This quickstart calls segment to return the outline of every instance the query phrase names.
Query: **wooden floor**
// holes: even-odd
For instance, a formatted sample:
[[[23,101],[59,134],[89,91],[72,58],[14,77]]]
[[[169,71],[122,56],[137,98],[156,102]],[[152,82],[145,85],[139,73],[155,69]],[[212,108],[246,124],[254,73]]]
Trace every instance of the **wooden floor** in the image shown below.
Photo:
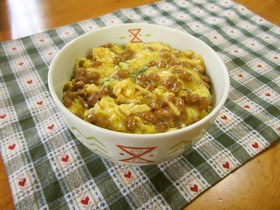
[[[232,173],[202,194],[189,205],[185,208],[186,210],[199,209],[280,209],[280,141]],[[10,40],[40,32],[57,27],[100,16],[114,11],[118,9],[138,6],[144,4],[155,2],[155,0],[89,0],[80,1],[76,0],[1,0],[0,23],[0,41]],[[280,26],[280,0],[236,0],[236,2],[242,4],[255,13]],[[4,166],[1,158],[0,165],[0,208],[5,210],[14,209],[13,201]]]

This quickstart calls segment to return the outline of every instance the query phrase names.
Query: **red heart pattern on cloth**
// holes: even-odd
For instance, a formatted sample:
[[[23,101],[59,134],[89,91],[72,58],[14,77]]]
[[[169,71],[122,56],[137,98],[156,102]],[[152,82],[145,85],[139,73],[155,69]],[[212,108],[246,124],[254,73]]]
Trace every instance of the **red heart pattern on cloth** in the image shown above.
[[[195,183],[194,185],[190,187],[190,190],[194,192],[198,192],[198,187]]]
[[[256,141],[253,145],[252,143],[252,147],[258,149],[259,147],[259,145]]]
[[[5,119],[6,115],[5,113],[4,115],[0,115],[1,120],[2,119]]]
[[[250,109],[250,106],[248,105],[244,105],[244,108]]]
[[[129,170],[128,172],[124,174],[124,177],[127,178],[131,178],[132,174]]]
[[[11,144],[13,145],[9,145],[8,147],[11,151],[12,150],[16,147],[16,144]]]
[[[224,115],[220,117],[222,118],[220,119],[227,120],[227,116],[225,115]]]
[[[21,185],[22,187],[25,186],[26,180],[26,178],[21,179],[18,183],[20,187]]]
[[[227,169],[231,168],[230,167],[229,162],[224,162],[226,163],[222,164],[223,167]]]
[[[52,126],[48,126],[48,129],[51,130],[54,128],[54,124],[50,125]]]
[[[27,82],[28,84],[32,84],[33,80],[28,80]]]
[[[38,105],[42,105],[43,103],[43,101],[41,101],[37,102]]]
[[[63,156],[61,160],[64,162],[68,162],[69,158],[69,156],[67,154],[64,158]]]
[[[81,200],[81,203],[84,205],[88,205],[89,201],[89,197],[87,195],[85,198]]]

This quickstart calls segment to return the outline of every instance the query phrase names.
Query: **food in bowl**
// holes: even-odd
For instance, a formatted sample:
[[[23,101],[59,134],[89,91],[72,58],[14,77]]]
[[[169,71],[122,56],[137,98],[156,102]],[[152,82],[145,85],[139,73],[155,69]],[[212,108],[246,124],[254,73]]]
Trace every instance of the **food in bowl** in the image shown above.
[[[114,162],[139,166],[157,164],[175,157],[181,154],[187,149],[191,147],[192,143],[200,139],[207,128],[215,119],[219,122],[220,118],[216,118],[219,114],[226,101],[229,92],[230,82],[227,68],[217,53],[206,44],[200,40],[184,31],[178,30],[168,27],[153,24],[139,23],[113,25],[97,29],[82,35],[70,42],[60,50],[53,60],[48,73],[48,86],[54,103],[59,111],[58,117],[62,117],[67,127],[79,141],[94,153]],[[202,56],[207,74],[211,79],[211,101],[212,111],[202,119],[186,127],[168,132],[145,134],[119,132],[93,125],[74,115],[63,103],[63,86],[70,80],[75,65],[76,59],[86,56],[92,49],[112,43],[124,46],[132,42],[150,43],[155,42],[165,43],[175,49],[182,51],[188,49]],[[67,133],[64,138],[68,137]],[[205,138],[205,142],[209,141]],[[56,131],[55,135],[59,134]]]
[[[191,50],[178,50],[173,48],[166,44],[159,42],[150,42],[148,43],[130,43],[123,45],[112,43],[94,48],[85,56],[76,60],[71,80],[64,85],[63,92],[63,104],[73,113],[82,119],[97,126],[116,131],[125,133],[146,134],[159,133],[173,131],[190,125],[207,116],[212,110],[210,89],[211,85],[210,77],[206,75],[206,70],[203,57]]]

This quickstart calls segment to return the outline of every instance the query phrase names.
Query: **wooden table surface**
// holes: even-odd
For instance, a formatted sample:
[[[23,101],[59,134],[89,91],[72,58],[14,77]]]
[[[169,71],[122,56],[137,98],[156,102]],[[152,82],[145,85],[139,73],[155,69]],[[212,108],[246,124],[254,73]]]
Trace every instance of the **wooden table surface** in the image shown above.
[[[280,209],[280,140],[268,149],[252,159],[203,193],[186,207],[185,210],[212,209],[218,210],[221,209]],[[112,12],[118,9],[132,7],[154,2],[157,0],[85,0],[81,1],[75,0],[30,0],[26,1],[18,0],[1,0],[0,17],[0,41],[4,41],[18,38],[61,26],[96,17]],[[235,2],[242,4],[249,9],[257,14],[274,23],[280,26],[280,0],[235,0]],[[13,201],[4,165],[0,157],[0,208],[5,210],[14,209]]]

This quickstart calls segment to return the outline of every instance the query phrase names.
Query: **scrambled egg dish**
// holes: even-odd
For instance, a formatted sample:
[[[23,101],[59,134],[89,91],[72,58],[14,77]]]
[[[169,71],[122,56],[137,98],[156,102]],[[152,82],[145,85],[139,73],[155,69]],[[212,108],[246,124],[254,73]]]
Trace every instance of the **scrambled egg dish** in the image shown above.
[[[172,48],[165,44],[157,42],[150,43],[130,43],[125,46],[117,45],[113,43],[97,48],[92,49],[85,57],[77,59],[71,80],[64,85],[64,105],[74,114],[88,122],[101,127],[112,130],[121,132],[142,134],[166,132],[176,130],[187,126],[201,119],[211,112],[210,93],[210,79],[205,73],[205,68],[204,61],[201,55],[196,54],[192,51],[188,50],[180,51]]]

